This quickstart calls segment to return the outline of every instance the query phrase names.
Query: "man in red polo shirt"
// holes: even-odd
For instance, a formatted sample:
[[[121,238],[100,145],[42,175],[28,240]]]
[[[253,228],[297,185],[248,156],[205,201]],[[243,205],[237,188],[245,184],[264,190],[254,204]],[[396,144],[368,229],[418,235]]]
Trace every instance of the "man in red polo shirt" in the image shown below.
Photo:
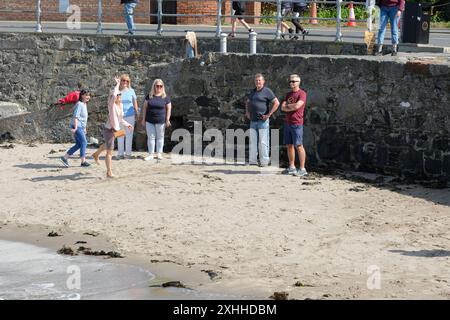
[[[288,157],[289,161],[289,167],[282,172],[284,174],[291,174],[297,176],[304,176],[308,174],[305,168],[306,153],[303,144],[303,134],[304,112],[306,101],[306,92],[299,88],[301,80],[300,76],[296,74],[292,74],[289,78],[289,83],[291,90],[282,101],[281,110],[285,112],[284,137],[284,142],[287,146]],[[299,157],[300,165],[299,171],[296,169],[295,164],[295,151],[296,149]]]

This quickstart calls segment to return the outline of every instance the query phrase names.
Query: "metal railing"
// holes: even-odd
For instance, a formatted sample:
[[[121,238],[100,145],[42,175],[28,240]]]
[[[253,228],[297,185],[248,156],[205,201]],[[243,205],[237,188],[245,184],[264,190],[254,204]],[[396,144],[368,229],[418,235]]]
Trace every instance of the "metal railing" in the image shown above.
[[[282,17],[282,0],[241,0],[241,2],[259,2],[272,3],[276,5],[276,11],[274,16],[260,15],[228,15],[222,14],[222,7],[225,2],[231,3],[231,0],[215,0],[217,4],[217,9],[215,14],[197,14],[193,13],[177,14],[163,12],[163,2],[187,2],[179,0],[157,0],[157,9],[156,13],[149,13],[144,15],[157,18],[157,26],[156,35],[163,36],[163,17],[215,17],[215,36],[220,37],[222,30],[222,20],[225,18],[235,18],[244,19],[248,18],[257,19],[276,19],[275,39],[280,39],[283,34],[281,30],[282,21],[293,17]],[[337,10],[337,14],[335,18],[324,18],[305,16],[296,17],[296,19],[303,20],[309,20],[313,18],[317,20],[332,21],[336,21],[336,28],[335,41],[342,41],[342,23],[351,19],[342,19],[342,6],[352,3],[355,5],[363,5],[367,8],[368,14],[367,20],[351,20],[357,22],[367,22],[367,29],[372,32],[372,9],[374,6],[374,0],[366,0],[366,2],[358,2],[337,0],[331,1],[312,1],[305,1],[305,2],[319,4],[335,4]],[[103,12],[102,10],[103,0],[98,0],[97,25],[97,33],[103,33]],[[36,32],[42,32],[41,15],[42,15],[41,4],[41,0],[36,0]],[[211,2],[211,0],[189,0],[189,2]]]

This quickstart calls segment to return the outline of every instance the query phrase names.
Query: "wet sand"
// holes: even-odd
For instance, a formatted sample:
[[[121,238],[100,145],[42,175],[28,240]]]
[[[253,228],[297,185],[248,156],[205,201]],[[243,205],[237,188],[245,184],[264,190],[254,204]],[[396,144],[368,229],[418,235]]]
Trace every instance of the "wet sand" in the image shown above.
[[[124,254],[116,250],[106,238],[93,232],[89,234],[76,234],[65,228],[56,229],[38,225],[3,225],[0,229],[0,300],[23,299],[88,300],[94,299],[135,300],[161,299],[176,300],[201,300],[256,299],[253,297],[203,291],[200,283],[205,280],[205,276],[196,271],[169,263],[151,264],[145,257],[134,254]],[[118,252],[123,258],[112,258],[108,256],[97,256],[85,255],[77,248],[89,247],[93,251]],[[199,289],[172,287],[164,287],[160,285],[172,281],[179,281],[183,284],[187,282],[196,283]],[[64,246],[73,248],[77,255],[60,254],[56,252]],[[74,278],[76,271],[81,276],[78,286]],[[59,234],[49,238],[48,233]]]
[[[120,178],[111,180],[106,178],[104,165],[80,169],[78,159],[72,159],[70,168],[61,168],[58,158],[69,145],[39,144],[34,147],[16,144],[13,149],[0,149],[0,182],[1,188],[0,239],[5,239],[6,230],[18,224],[26,233],[37,225],[49,227],[36,238],[42,243],[55,240],[47,238],[47,230],[65,233],[70,231],[79,237],[88,231],[99,233],[108,242],[99,246],[105,250],[107,245],[129,257],[138,256],[162,279],[179,280],[195,290],[241,297],[267,298],[275,291],[287,291],[290,298],[373,299],[399,298],[450,299],[450,189],[428,189],[415,185],[379,185],[350,181],[337,176],[311,175],[305,179],[277,174],[261,174],[257,167],[225,165],[173,165],[168,155],[159,163],[137,159],[113,161],[114,171]],[[203,270],[209,270],[218,275],[212,279]]]

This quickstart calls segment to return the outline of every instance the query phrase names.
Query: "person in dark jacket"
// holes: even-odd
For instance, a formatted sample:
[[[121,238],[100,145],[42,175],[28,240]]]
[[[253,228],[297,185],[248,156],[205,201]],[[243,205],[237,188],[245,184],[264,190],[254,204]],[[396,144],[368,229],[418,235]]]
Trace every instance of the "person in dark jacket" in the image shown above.
[[[398,22],[402,13],[405,7],[405,0],[376,0],[376,4],[380,7],[380,24],[377,39],[378,48],[375,54],[378,55],[382,55],[382,51],[384,38],[386,30],[388,19],[391,27],[391,36],[393,48],[392,53],[393,56],[397,55],[399,38],[398,40]]]

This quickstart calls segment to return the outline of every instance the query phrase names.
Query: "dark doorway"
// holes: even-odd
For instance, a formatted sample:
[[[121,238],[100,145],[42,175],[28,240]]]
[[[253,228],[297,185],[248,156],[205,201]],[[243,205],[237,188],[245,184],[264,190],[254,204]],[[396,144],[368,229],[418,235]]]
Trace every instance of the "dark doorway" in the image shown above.
[[[177,12],[177,2],[175,1],[163,1],[162,4],[162,10],[163,14],[176,14]],[[156,0],[151,0],[150,3],[150,10],[151,14],[157,14],[158,10],[158,1]],[[177,24],[177,17],[164,17],[163,15],[162,23],[165,24]],[[157,24],[158,22],[157,16],[151,16],[150,19],[150,23],[153,24]]]

